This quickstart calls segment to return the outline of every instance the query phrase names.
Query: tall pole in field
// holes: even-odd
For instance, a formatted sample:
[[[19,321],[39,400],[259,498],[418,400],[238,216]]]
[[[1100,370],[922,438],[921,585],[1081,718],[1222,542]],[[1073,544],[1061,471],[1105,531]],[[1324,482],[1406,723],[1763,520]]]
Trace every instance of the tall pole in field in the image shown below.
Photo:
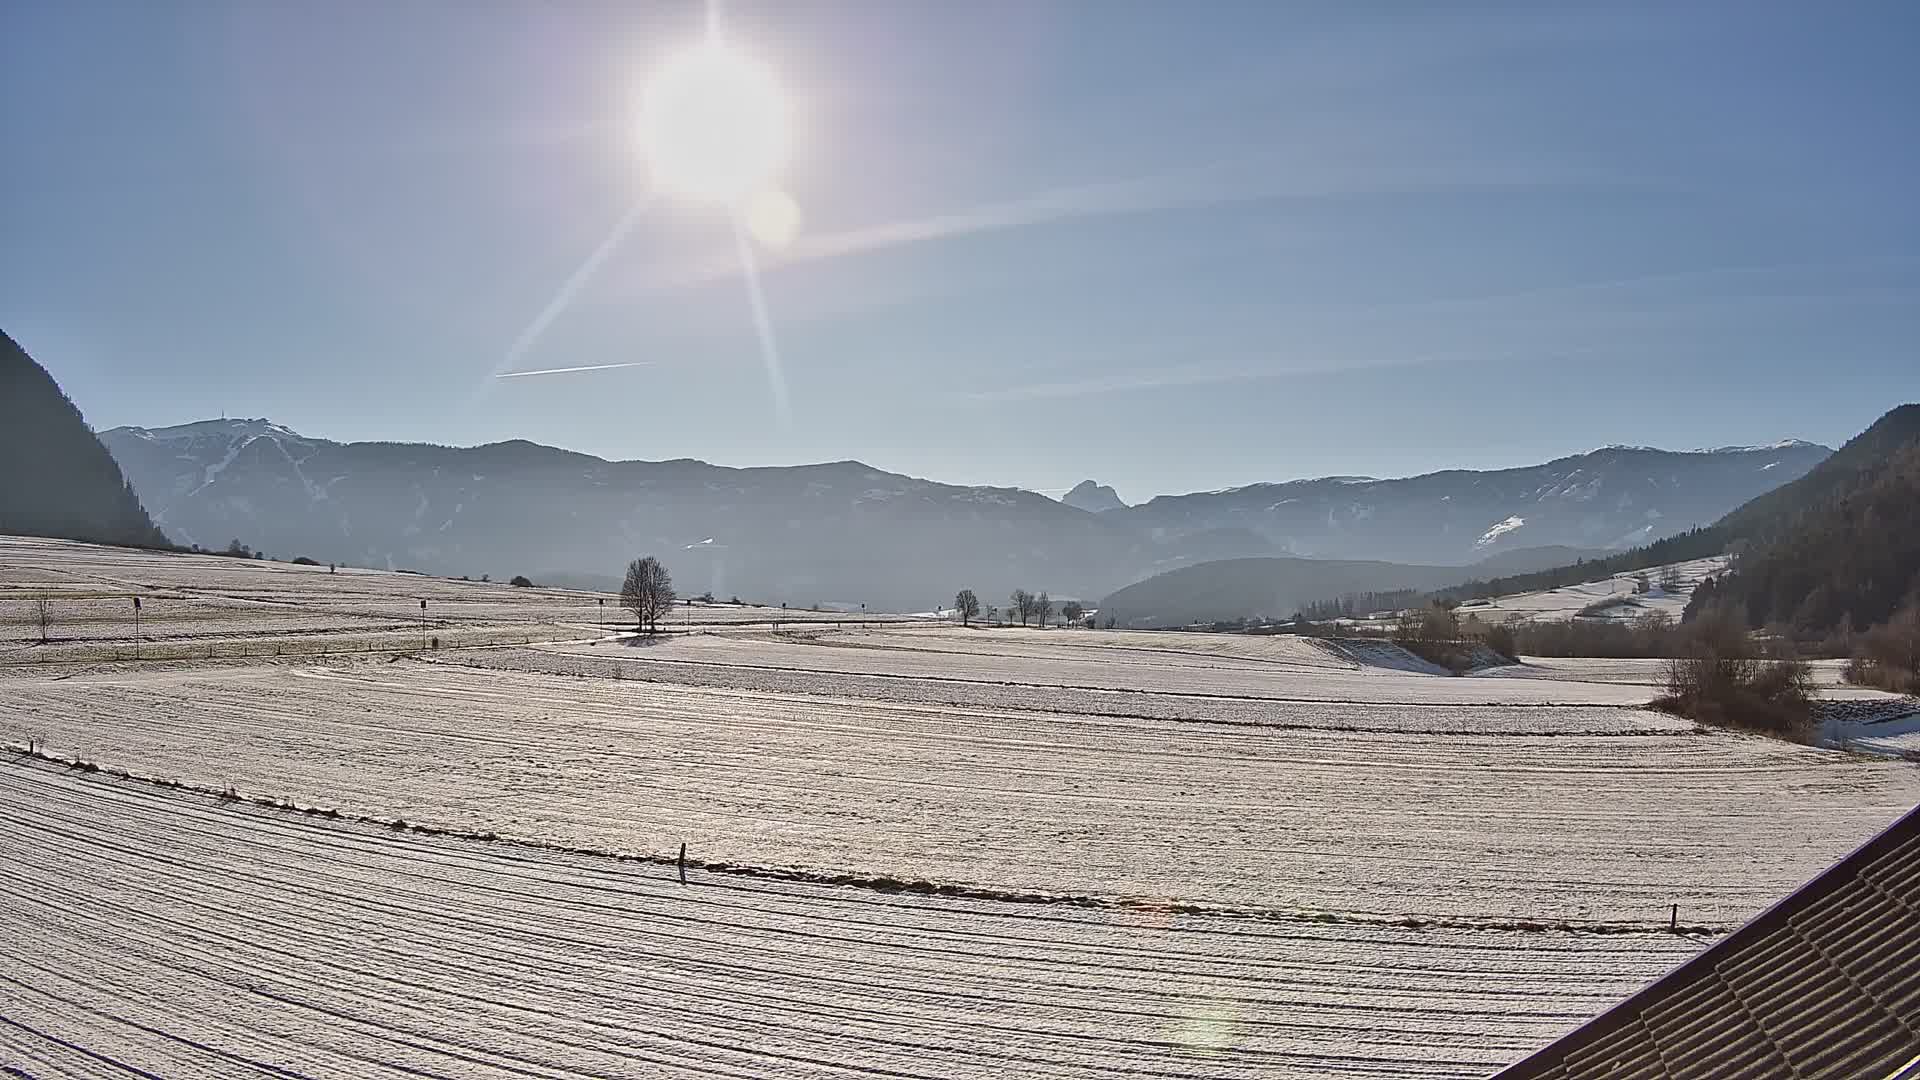
[[[605,627],[605,600],[602,596],[598,601],[599,605],[599,622],[603,631]]]
[[[421,631],[422,635],[421,646],[423,650],[426,648],[427,638],[427,601],[423,597],[419,602],[420,604],[422,627]]]
[[[140,618],[142,604],[140,596],[135,595],[132,599],[136,629],[134,644],[134,658],[138,661],[140,654],[140,643],[141,639]]]

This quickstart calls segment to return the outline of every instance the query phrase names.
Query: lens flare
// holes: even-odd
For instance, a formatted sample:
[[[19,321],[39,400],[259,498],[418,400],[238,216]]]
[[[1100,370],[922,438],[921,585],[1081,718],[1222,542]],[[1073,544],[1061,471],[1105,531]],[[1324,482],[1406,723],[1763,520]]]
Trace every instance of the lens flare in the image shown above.
[[[744,223],[749,234],[764,247],[774,251],[785,250],[798,234],[802,221],[801,210],[793,198],[784,191],[771,189],[760,192],[749,200],[744,211]]]
[[[714,38],[671,57],[648,81],[642,95],[640,115],[641,149],[657,190],[688,200],[739,206],[743,200],[769,187],[787,162],[792,142],[791,111],[785,94],[768,67]]]

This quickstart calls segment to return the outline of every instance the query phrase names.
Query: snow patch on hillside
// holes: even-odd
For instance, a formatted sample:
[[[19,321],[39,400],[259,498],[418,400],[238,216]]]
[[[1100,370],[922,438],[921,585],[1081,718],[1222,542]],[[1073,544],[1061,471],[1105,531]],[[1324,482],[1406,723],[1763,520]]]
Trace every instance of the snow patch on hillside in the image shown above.
[[[1488,529],[1475,543],[1475,547],[1485,547],[1494,543],[1502,536],[1525,525],[1525,518],[1515,515],[1507,518]]]
[[[190,495],[212,484],[232,463],[241,451],[254,440],[255,436],[248,436],[234,440],[229,446],[220,461],[205,466],[202,483]]]
[[[1724,574],[1728,561],[1724,555],[1663,565],[1559,588],[1464,602],[1457,610],[1462,617],[1472,614],[1484,622],[1533,621],[1565,621],[1577,618],[1629,620],[1657,613],[1679,618],[1693,590],[1703,578]],[[1659,586],[1671,569],[1679,587],[1669,593]],[[1644,576],[1652,587],[1648,593],[1637,593],[1639,577]],[[1585,616],[1581,613],[1602,603],[1605,607]]]

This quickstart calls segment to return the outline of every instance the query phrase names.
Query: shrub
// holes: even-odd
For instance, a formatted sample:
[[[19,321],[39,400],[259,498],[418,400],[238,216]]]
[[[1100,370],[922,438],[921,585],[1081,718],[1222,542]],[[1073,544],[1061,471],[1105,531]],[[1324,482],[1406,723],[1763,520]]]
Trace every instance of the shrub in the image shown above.
[[[1799,659],[1762,659],[1745,630],[1744,612],[1719,606],[1704,613],[1687,628],[1687,653],[1666,665],[1666,695],[1653,703],[1653,707],[1709,725],[1740,728],[1806,742],[1813,730],[1811,706],[1814,691],[1810,671]]]
[[[523,575],[516,575],[510,581],[510,586],[514,587],[525,588],[533,587],[534,583],[527,577]]]
[[[1624,596],[1610,596],[1590,603],[1582,607],[1577,614],[1581,617],[1603,617],[1616,608],[1639,608],[1640,604],[1634,599]]]
[[[291,560],[291,563],[295,565],[312,566],[316,566],[320,565],[317,560],[304,556],[298,556]]]
[[[1900,693],[1920,693],[1920,604],[1901,608],[1891,619],[1859,636],[1858,644],[1843,673],[1847,681]]]
[[[1442,640],[1408,640],[1398,642],[1403,648],[1429,662],[1455,673],[1460,673],[1471,669],[1474,661],[1470,644],[1458,641]]]
[[[1655,708],[1714,726],[1741,728],[1802,741],[1809,739],[1813,725],[1811,712],[1812,682],[1806,663],[1799,660],[1738,659],[1704,656],[1669,661],[1667,677],[1668,695],[1652,703]]]
[[[1488,648],[1511,660],[1518,660],[1519,655],[1516,637],[1512,628],[1503,623],[1490,626],[1485,633],[1484,642]]]
[[[1459,623],[1451,609],[1437,603],[1402,614],[1393,639],[1404,646],[1425,642],[1449,642],[1455,640],[1459,633]]]
[[[1511,629],[1517,653],[1536,656],[1563,657],[1571,656],[1617,658],[1644,657],[1671,657],[1683,655],[1686,632],[1664,614],[1656,612],[1631,620],[1577,620],[1521,623]]]

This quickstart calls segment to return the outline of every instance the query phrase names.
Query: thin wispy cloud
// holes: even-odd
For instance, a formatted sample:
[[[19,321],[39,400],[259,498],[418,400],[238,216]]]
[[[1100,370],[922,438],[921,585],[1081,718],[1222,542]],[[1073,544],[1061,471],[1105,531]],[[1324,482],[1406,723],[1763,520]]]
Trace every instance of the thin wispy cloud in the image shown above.
[[[500,379],[575,373],[650,366],[650,362],[643,361],[583,365],[530,370],[498,372],[493,377]]]
[[[1118,373],[1088,378],[1030,383],[965,393],[960,397],[972,402],[999,402],[1073,398],[1147,390],[1272,380],[1295,376],[1385,367],[1410,366],[1430,362],[1433,358],[1423,357],[1382,361],[1363,360],[1342,364],[1328,363],[1266,368],[1213,369],[1186,367]]]
[[[1080,379],[1032,383],[966,393],[964,399],[977,402],[1000,402],[1082,397],[1131,391],[1256,380],[1279,377],[1280,372],[1269,373],[1250,371],[1193,371],[1171,370],[1119,374]]]
[[[1162,174],[1052,188],[1022,196],[923,217],[797,238],[788,248],[763,260],[761,270],[769,271],[795,265],[993,233],[1087,220],[1287,199],[1315,199],[1398,192],[1518,189],[1570,184],[1627,183],[1625,178],[1526,162],[1464,164],[1457,167],[1412,166],[1405,168],[1360,167],[1305,170],[1278,161],[1246,161]],[[640,291],[658,291],[699,285],[740,275],[740,262],[735,254],[717,252],[711,257],[651,272],[636,282]]]
[[[1830,274],[1852,270],[1895,269],[1920,263],[1920,256],[1891,254],[1887,255],[1867,255],[1836,259],[1724,265],[1686,268],[1494,293],[1432,299],[1392,305],[1368,305],[1368,311],[1389,307],[1413,310],[1488,306],[1520,301],[1601,293],[1626,292],[1644,288],[1663,289],[1663,295],[1671,295],[1670,285],[1758,281],[1804,274]],[[1837,288],[1854,289],[1859,287],[1852,283],[1838,283]]]

